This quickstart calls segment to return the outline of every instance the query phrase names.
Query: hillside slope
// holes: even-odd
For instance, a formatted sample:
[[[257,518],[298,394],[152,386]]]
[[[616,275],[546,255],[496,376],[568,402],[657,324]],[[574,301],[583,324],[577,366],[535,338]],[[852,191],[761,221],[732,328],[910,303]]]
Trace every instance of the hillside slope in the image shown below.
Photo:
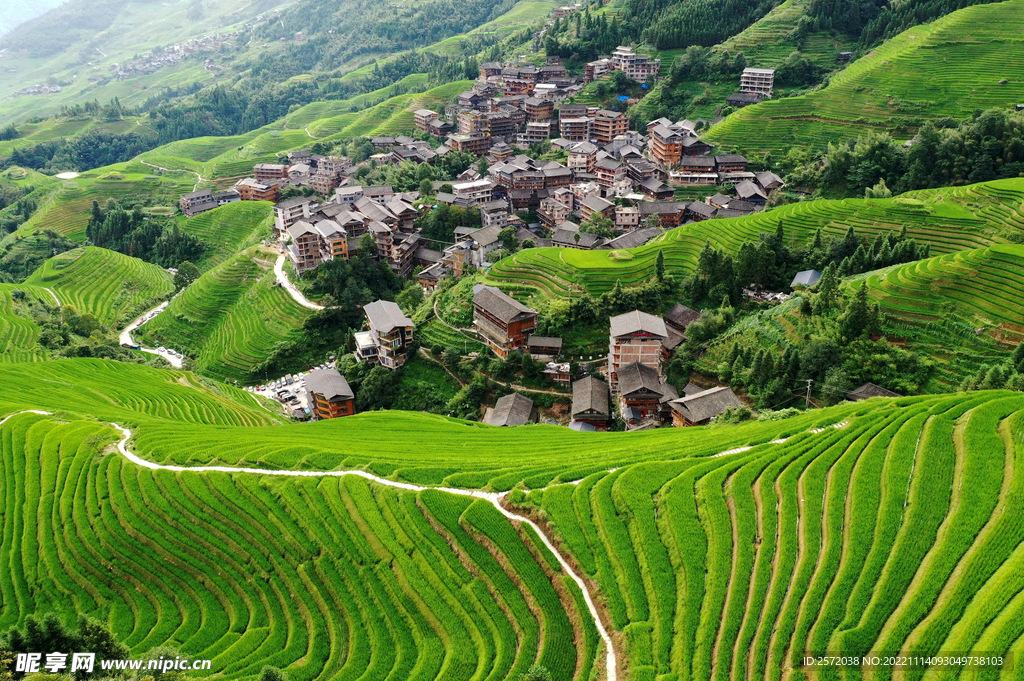
[[[705,679],[750,671],[774,680],[805,652],[889,650],[929,655],[937,651],[982,650],[1001,656],[1021,651],[1014,583],[1021,571],[1024,513],[1014,501],[1024,482],[1015,452],[1023,448],[1024,395],[1006,392],[870,401],[768,422],[722,428],[586,434],[549,426],[497,429],[416,413],[380,412],[313,424],[278,425],[244,393],[182,373],[92,360],[0,366],[2,430],[1,474],[15,494],[7,495],[6,522],[44,528],[30,545],[5,532],[1,545],[4,626],[41,611],[100,615],[138,654],[162,643],[213,661],[213,672],[232,678],[252,676],[265,664],[282,667],[295,679],[331,679],[343,670],[365,679],[446,677],[460,680],[514,677],[537,659],[560,679],[586,679],[605,658],[579,592],[528,526],[507,521],[487,499],[392,486],[394,480],[502,490],[524,483],[508,500],[528,514],[543,514],[543,527],[597,596],[605,627],[613,631],[620,675],[635,680],[677,675]],[[110,421],[131,427],[130,453],[143,461],[175,464],[173,471],[142,467],[110,447],[124,436]],[[315,472],[353,469],[385,476],[376,480]],[[233,473],[187,469],[211,463],[241,466]],[[16,412],[61,409],[59,417]]]
[[[30,286],[47,287],[55,292],[62,305],[72,305],[79,314],[91,313],[101,324],[115,328],[120,328],[173,292],[172,275],[159,267],[117,252],[95,247],[89,247],[65,252],[46,261],[24,284]]]
[[[492,282],[534,286],[547,295],[565,295],[573,283],[595,294],[607,291],[619,280],[624,286],[653,276],[658,252],[664,252],[666,268],[681,275],[691,272],[705,243],[734,254],[745,241],[756,241],[760,232],[774,233],[781,220],[790,243],[806,246],[819,228],[826,235],[840,236],[852,225],[862,239],[907,227],[910,236],[931,246],[932,253],[947,253],[984,246],[1024,235],[1024,214],[1020,213],[1024,191],[1024,179],[1011,179],[961,187],[913,192],[891,199],[816,200],[791,204],[745,217],[704,221],[678,227],[642,247],[628,250],[632,258],[612,258],[609,251],[587,251],[551,248],[529,249],[499,261],[486,275]]]
[[[976,110],[1009,106],[1024,100],[1024,83],[1018,75],[1024,66],[1024,0],[1007,1],[965,8],[926,25],[914,27],[893,38],[833,77],[827,88],[802,96],[770,101],[736,111],[709,131],[708,138],[721,145],[756,152],[784,152],[795,140],[817,149],[823,149],[827,143],[852,139],[872,131],[886,131],[898,138],[910,138],[923,121],[944,117],[965,118]]]
[[[250,381],[253,368],[266,361],[278,344],[298,339],[303,322],[311,312],[297,304],[287,292],[276,283],[271,260],[260,260],[251,249],[233,257],[205,274],[171,302],[166,311],[143,327],[140,336],[153,347],[162,346],[172,347],[193,358],[196,371],[222,379]]]

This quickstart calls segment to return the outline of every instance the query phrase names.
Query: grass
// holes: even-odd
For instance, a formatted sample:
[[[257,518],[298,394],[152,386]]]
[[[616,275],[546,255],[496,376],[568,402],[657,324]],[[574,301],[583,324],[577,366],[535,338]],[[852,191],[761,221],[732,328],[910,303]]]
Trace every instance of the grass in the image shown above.
[[[855,138],[871,131],[886,131],[899,139],[911,138],[923,121],[944,117],[967,118],[975,110],[1008,106],[1024,100],[1024,82],[1017,76],[1023,66],[1024,0],[1009,1],[969,7],[950,14],[930,24],[913,27],[890,40],[833,77],[827,87],[803,96],[774,100],[738,110],[708,132],[708,138],[726,148],[739,147],[751,152],[782,152],[797,138],[804,144],[821,150],[829,143]]]
[[[805,246],[820,228],[825,236],[839,236],[852,226],[863,240],[907,226],[909,234],[920,243],[930,243],[932,254],[946,254],[1002,242],[1024,230],[1024,217],[1019,211],[1024,192],[1024,180],[1014,179],[969,186],[911,193],[918,200],[878,199],[817,200],[791,204],[750,216],[694,223],[673,229],[648,244],[628,251],[633,259],[623,259],[622,251],[585,251],[550,248],[529,249],[499,261],[485,276],[493,284],[531,286],[548,296],[567,296],[572,285],[597,294],[611,289],[617,280],[628,286],[653,276],[658,252],[663,250],[667,270],[682,276],[694,270],[701,249],[707,242],[734,255],[745,241],[756,241],[760,232],[773,233],[781,220],[788,240]]]
[[[45,262],[25,283],[30,286],[50,288],[55,292],[62,305],[72,305],[80,314],[91,313],[101,324],[114,328],[120,328],[173,292],[172,275],[163,269],[135,258],[102,248],[90,247],[65,252]]]
[[[498,429],[412,412],[377,412],[313,424],[284,424],[241,391],[183,372],[83,359],[0,366],[0,415],[26,409],[60,410],[60,415],[17,414],[2,425],[0,471],[7,486],[6,527],[41,527],[26,540],[6,532],[0,546],[5,565],[0,621],[5,627],[38,610],[99,615],[138,653],[162,643],[213,661],[214,672],[230,678],[253,676],[265,664],[280,666],[296,679],[328,678],[344,667],[365,678],[448,672],[448,678],[513,677],[538,660],[567,680],[593,665],[596,637],[572,623],[583,621],[580,603],[532,534],[509,523],[487,502],[436,491],[393,490],[358,478],[292,478],[147,470],[114,455],[98,456],[117,436],[108,421],[131,425],[135,452],[146,459],[186,466],[214,463],[293,469],[362,468],[396,480],[498,489],[524,484],[535,489],[518,498],[524,511],[544,518],[557,546],[586,574],[615,631],[624,671],[634,678],[726,678],[747,669],[774,679],[805,651],[863,652],[879,646],[931,656],[952,640],[968,649],[982,640],[999,656],[1018,651],[1014,581],[1024,524],[1016,497],[1024,482],[1011,457],[1023,445],[1024,395],[1004,391],[866,401],[770,422],[715,428],[584,434],[552,426]]]
[[[130,164],[116,164],[84,173],[77,178],[50,187],[51,192],[40,204],[40,209],[16,231],[5,236],[0,242],[4,246],[30,235],[50,230],[76,241],[84,240],[86,227],[91,214],[92,202],[97,200],[103,208],[109,199],[137,201],[145,205],[176,205],[180,194],[191,190],[194,184],[194,177],[158,177],[147,174],[151,170],[137,163],[138,171],[126,172]],[[105,180],[103,176],[115,171],[123,179]]]
[[[311,311],[298,305],[285,290],[276,284],[271,261],[260,261],[255,251],[250,248],[209,271],[171,302],[166,311],[141,329],[141,337],[150,345],[171,347],[190,357],[197,371],[224,380],[236,380],[245,384],[264,377],[252,375],[253,368],[269,359],[277,344],[297,340],[303,323]]]
[[[0,362],[26,362],[39,361],[47,357],[47,353],[38,344],[39,328],[32,318],[29,303],[33,301],[53,307],[55,302],[48,292],[38,287],[8,284],[0,284]],[[25,297],[18,298],[16,291],[22,292]]]
[[[209,269],[264,238],[270,238],[273,220],[272,203],[245,201],[229,204],[201,214],[193,218],[178,217],[178,222],[182,229],[203,239],[211,247],[201,261],[195,264],[204,270]]]

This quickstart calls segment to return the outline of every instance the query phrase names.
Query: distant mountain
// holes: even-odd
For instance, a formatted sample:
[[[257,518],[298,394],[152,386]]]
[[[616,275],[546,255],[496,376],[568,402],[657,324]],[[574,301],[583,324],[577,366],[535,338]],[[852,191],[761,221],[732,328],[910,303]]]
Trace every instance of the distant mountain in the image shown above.
[[[0,5],[0,35],[7,33],[22,23],[38,16],[62,4],[65,0],[5,0]]]

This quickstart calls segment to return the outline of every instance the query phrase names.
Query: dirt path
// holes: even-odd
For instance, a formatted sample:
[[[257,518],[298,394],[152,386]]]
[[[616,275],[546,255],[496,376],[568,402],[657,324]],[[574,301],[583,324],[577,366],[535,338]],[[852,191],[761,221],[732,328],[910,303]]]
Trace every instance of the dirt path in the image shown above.
[[[388,480],[360,470],[324,471],[295,471],[222,466],[207,466],[189,467],[161,465],[141,458],[128,450],[126,446],[132,435],[130,430],[117,424],[110,424],[123,435],[117,446],[120,453],[132,463],[153,470],[164,470],[195,473],[210,472],[241,473],[290,477],[341,477],[352,475],[386,486],[409,491],[422,491],[433,489],[461,496],[483,499],[491,503],[503,516],[512,521],[530,526],[537,534],[547,549],[557,560],[562,569],[577,585],[581,591],[593,622],[605,646],[606,656],[606,681],[617,681],[616,657],[611,638],[602,622],[587,584],[557,549],[544,531],[534,522],[528,518],[511,512],[502,505],[501,500],[508,494],[451,488],[422,486]]]
[[[441,362],[432,357],[426,349],[421,347],[419,351],[421,355],[428,360],[437,364],[445,370],[451,377],[454,380],[462,387],[466,384],[446,366]]]
[[[274,272],[277,279],[281,286],[286,289],[293,299],[302,306],[314,310],[322,310],[326,308],[307,299],[295,285],[291,283],[284,269],[285,255],[280,255],[277,260],[274,267]]]
[[[166,172],[184,172],[193,174],[198,178],[193,188],[193,192],[197,190],[199,184],[205,180],[198,172],[185,169],[170,169],[150,163],[140,159],[141,164]]]

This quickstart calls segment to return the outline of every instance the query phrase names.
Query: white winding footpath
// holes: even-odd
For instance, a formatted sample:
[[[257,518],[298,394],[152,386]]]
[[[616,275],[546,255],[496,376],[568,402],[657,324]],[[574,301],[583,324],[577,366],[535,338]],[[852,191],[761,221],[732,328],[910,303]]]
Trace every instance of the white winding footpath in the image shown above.
[[[435,490],[466,497],[483,499],[493,504],[500,513],[510,520],[525,524],[532,528],[548,550],[555,556],[562,569],[570,576],[580,589],[596,628],[604,643],[606,652],[606,681],[617,681],[617,664],[615,651],[609,634],[601,620],[589,590],[583,579],[577,574],[539,526],[528,518],[511,512],[500,503],[507,496],[507,492],[497,493],[455,488],[423,486],[389,480],[360,470],[297,471],[226,466],[197,466],[191,467],[158,464],[141,458],[128,450],[127,444],[133,435],[130,430],[115,423],[109,423],[123,435],[117,446],[121,454],[132,463],[151,470],[165,470],[175,472],[207,472],[240,473],[287,477],[332,477],[357,476],[382,485],[409,491]],[[53,413],[40,410],[24,410],[0,419],[0,427],[13,416],[25,413],[48,415]],[[813,434],[819,434],[830,428],[838,429],[847,426],[850,421],[845,421],[808,431]],[[717,457],[748,451],[754,447],[746,446],[725,451],[712,456]],[[772,440],[767,444],[782,444],[791,438]],[[618,469],[614,468],[607,472],[613,472]],[[130,332],[131,326],[123,334]]]
[[[166,301],[148,311],[133,321],[120,333],[119,342],[123,345],[135,345],[131,332],[138,328],[165,310],[170,302]],[[170,363],[174,368],[182,368],[183,364],[181,358],[166,351],[161,352],[157,349],[144,348],[140,348],[142,352],[158,355],[162,357]]]
[[[304,307],[314,310],[322,310],[326,308],[307,299],[295,285],[291,283],[284,269],[285,255],[280,255],[277,260],[274,267],[275,276],[280,285],[286,289],[294,300]]]
[[[503,515],[511,520],[526,524],[532,528],[547,548],[556,558],[564,571],[570,576],[580,589],[595,625],[605,645],[607,681],[616,681],[616,657],[611,639],[601,620],[586,584],[557,549],[538,525],[526,517],[512,513],[499,503],[508,493],[496,493],[445,487],[429,487],[393,481],[359,470],[311,471],[295,471],[225,466],[204,466],[188,467],[158,464],[141,458],[128,450],[126,446],[131,437],[131,431],[123,426],[111,423],[123,435],[117,449],[129,460],[137,465],[153,470],[166,470],[176,472],[210,472],[239,473],[291,477],[341,477],[351,475],[360,477],[382,485],[409,491],[438,490],[456,495],[487,500]]]

